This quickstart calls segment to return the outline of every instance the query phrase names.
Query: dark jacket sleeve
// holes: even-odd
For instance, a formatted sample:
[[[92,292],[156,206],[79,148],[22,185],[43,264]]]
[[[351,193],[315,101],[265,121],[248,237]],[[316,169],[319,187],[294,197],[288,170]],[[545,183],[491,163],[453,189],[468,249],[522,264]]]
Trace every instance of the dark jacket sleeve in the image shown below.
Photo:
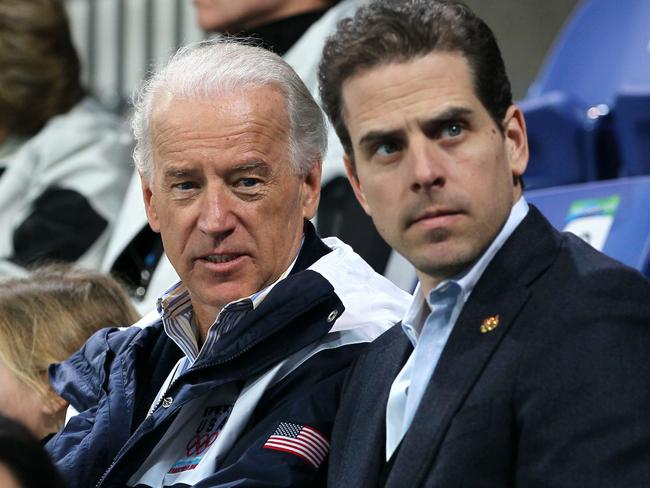
[[[49,366],[50,382],[55,391],[71,404],[79,413],[71,418],[61,431],[47,442],[46,449],[71,488],[84,488],[98,478],[129,435],[129,416],[125,414],[119,418],[113,418],[116,412],[128,412],[132,405],[132,393],[122,387],[129,372],[120,361],[113,361],[117,352],[128,346],[135,335],[142,331],[135,327],[124,330],[109,328],[96,332],[81,349],[64,362]]]
[[[14,254],[11,261],[24,267],[50,260],[73,262],[80,258],[92,245],[107,227],[108,221],[96,211],[85,196],[73,190],[57,188],[49,188],[34,202],[32,211],[14,231],[13,240]]]

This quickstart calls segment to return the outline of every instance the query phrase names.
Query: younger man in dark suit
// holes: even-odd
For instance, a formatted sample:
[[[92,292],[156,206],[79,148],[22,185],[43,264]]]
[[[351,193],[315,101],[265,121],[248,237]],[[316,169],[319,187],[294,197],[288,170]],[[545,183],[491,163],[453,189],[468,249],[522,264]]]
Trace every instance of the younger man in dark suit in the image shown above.
[[[510,87],[498,46],[490,29],[465,6],[457,1],[409,0],[397,2],[375,1],[341,24],[325,46],[320,75],[322,101],[346,151],[345,165],[356,196],[387,242],[416,266],[419,283],[414,300],[402,323],[379,338],[357,363],[348,380],[332,443],[329,479],[331,486],[448,487],[583,487],[650,486],[650,285],[640,274],[600,254],[574,236],[559,233],[524,199],[522,178],[529,156],[523,113],[512,102]]]

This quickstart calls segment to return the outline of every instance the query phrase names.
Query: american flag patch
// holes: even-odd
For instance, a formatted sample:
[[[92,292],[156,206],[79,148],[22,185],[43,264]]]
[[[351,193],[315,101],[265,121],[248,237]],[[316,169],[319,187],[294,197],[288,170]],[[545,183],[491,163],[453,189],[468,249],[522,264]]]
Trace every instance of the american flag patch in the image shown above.
[[[297,456],[305,460],[315,468],[318,468],[327,455],[329,448],[329,442],[325,436],[318,431],[309,426],[285,422],[281,422],[273,433],[267,440],[263,446],[263,448],[286,452]]]

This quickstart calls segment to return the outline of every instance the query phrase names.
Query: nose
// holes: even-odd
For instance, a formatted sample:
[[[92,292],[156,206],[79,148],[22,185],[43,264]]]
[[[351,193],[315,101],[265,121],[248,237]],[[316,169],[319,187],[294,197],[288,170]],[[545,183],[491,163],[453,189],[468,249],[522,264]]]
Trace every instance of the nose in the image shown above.
[[[427,191],[437,188],[443,188],[446,182],[445,166],[445,158],[447,157],[441,149],[437,147],[434,141],[426,139],[412,143],[409,149],[410,168],[411,176],[410,174],[411,182],[410,187],[412,191],[416,192]]]
[[[197,221],[197,227],[203,233],[215,237],[225,236],[234,230],[236,222],[236,218],[233,212],[234,208],[234,203],[232,198],[224,187],[216,185],[208,185],[203,191],[201,197],[199,215]]]

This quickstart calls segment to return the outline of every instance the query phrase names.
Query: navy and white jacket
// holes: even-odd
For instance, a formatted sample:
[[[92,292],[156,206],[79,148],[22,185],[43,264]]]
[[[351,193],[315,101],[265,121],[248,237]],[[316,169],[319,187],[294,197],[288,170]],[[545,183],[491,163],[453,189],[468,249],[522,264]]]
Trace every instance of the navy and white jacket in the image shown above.
[[[158,312],[151,313],[134,326],[124,329],[105,329],[93,335],[86,345],[66,362],[50,367],[52,387],[79,412],[46,446],[71,488],[129,486],[152,450],[158,446],[183,405],[223,389],[236,388],[236,399],[215,442],[217,453],[207,474],[204,466],[201,480],[171,484],[153,466],[145,478],[158,480],[137,486],[210,487],[243,486],[316,486],[324,484],[327,462],[309,463],[301,456],[268,447],[271,435],[306,426],[320,434],[326,447],[339,401],[340,390],[349,365],[365,345],[402,318],[410,296],[373,271],[350,247],[333,238],[321,241],[307,223],[304,245],[289,276],[275,285],[264,301],[218,341],[212,351],[183,372],[159,398],[159,390],[183,353],[165,333]],[[152,412],[148,411],[156,398],[162,399]]]

